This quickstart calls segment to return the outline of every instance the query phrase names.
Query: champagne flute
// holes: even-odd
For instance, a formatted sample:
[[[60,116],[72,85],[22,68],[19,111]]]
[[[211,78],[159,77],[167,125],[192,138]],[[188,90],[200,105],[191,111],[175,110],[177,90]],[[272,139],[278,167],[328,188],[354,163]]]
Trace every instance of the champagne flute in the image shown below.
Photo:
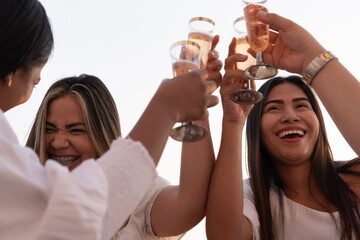
[[[177,76],[200,68],[201,54],[201,50],[200,45],[192,41],[186,40],[184,41],[179,41],[172,44],[170,48],[170,52],[173,74],[175,77]],[[208,133],[207,129],[203,126],[195,124],[192,124],[192,122],[182,122],[180,127],[173,128],[170,132],[170,136],[174,139],[178,141],[187,142],[193,142],[198,141],[204,138]]]
[[[237,62],[236,67],[237,69],[244,70],[249,66],[255,64],[255,58],[250,54],[247,51],[250,46],[246,38],[247,33],[246,30],[245,19],[243,16],[234,20],[233,26],[235,32],[235,36],[237,40],[236,48],[235,52],[237,53],[246,54],[248,57],[245,62]],[[247,89],[241,89],[233,93],[231,97],[232,101],[239,104],[245,105],[249,105],[257,103],[263,99],[263,95],[259,92],[251,89],[250,82],[251,81],[247,81]]]
[[[201,48],[201,59],[200,68],[206,68],[206,66],[208,59],[208,55],[212,42],[212,40],[213,36],[212,36],[215,26],[215,22],[212,20],[208,18],[204,17],[194,17],[189,20],[189,30],[188,39],[195,42],[199,44]]]
[[[263,23],[258,19],[257,14],[260,11],[268,12],[267,8],[263,5],[268,1],[266,0],[242,0],[245,4],[244,13],[245,18],[247,27],[248,39],[251,49],[256,52],[256,64],[250,67],[245,70],[244,74],[247,78],[254,79],[265,79],[273,77],[277,74],[277,69],[273,66],[269,64],[265,64],[263,61],[263,51],[268,47],[269,41],[269,25]]]

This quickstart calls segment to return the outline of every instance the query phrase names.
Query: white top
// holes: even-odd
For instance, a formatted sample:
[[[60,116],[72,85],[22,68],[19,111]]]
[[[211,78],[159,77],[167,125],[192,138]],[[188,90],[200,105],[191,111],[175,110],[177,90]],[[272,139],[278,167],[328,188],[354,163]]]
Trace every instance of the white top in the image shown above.
[[[42,167],[36,153],[29,148],[20,146],[15,134],[9,125],[2,111],[0,111],[0,239],[72,239],[110,239],[125,222],[140,202],[156,176],[155,166],[150,156],[144,147],[139,143],[131,140],[119,139],[114,141],[109,151],[96,161],[92,160],[85,161],[72,172],[55,161],[50,160]]]
[[[333,214],[334,220],[330,213],[322,212],[304,206],[289,199],[284,195],[283,199],[284,217],[284,228],[282,229],[279,204],[278,203],[278,196],[274,189],[270,189],[270,198],[271,210],[273,218],[273,223],[276,229],[275,234],[277,235],[276,239],[297,240],[315,239],[319,240],[340,239],[340,232],[336,225],[337,223],[340,228],[340,221],[339,212],[334,212]],[[255,208],[252,191],[250,186],[249,179],[245,179],[244,182],[244,205],[243,214],[250,220],[253,230],[253,239],[260,240],[260,231],[259,233],[260,225],[258,215]]]
[[[154,202],[159,193],[168,186],[170,186],[170,183],[161,177],[157,177],[141,202],[132,214],[126,226],[117,233],[111,240],[175,240],[180,239],[184,234],[178,236],[170,237],[158,237],[154,235],[151,225],[151,210]]]

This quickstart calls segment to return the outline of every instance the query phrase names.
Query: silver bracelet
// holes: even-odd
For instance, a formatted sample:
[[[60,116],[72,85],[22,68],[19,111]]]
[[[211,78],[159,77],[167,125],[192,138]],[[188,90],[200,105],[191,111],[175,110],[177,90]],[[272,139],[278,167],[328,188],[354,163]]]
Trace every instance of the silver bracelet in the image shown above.
[[[329,51],[325,51],[313,59],[312,61],[307,67],[304,72],[303,79],[303,81],[309,85],[310,85],[313,79],[320,70],[331,60],[336,58],[338,58]]]

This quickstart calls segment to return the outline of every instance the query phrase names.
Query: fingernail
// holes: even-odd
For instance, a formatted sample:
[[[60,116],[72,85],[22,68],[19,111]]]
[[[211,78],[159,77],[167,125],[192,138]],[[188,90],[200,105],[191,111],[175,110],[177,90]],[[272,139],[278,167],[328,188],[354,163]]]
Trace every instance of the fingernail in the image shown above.
[[[201,77],[204,79],[208,78],[209,74],[209,72],[205,69],[200,69],[199,72]]]
[[[259,17],[262,18],[266,18],[266,17],[268,13],[264,11],[259,11],[258,14]]]
[[[210,80],[211,81],[206,81],[207,89],[207,93],[211,94],[212,93],[217,89],[217,85],[214,81]]]
[[[212,50],[209,52],[213,58],[218,58],[219,56],[218,52],[214,50]]]

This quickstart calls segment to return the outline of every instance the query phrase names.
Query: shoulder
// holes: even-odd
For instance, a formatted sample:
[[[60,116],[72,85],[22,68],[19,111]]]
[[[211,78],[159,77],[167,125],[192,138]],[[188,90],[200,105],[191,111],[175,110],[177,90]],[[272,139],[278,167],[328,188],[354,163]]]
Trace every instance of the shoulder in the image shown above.
[[[357,167],[359,171],[360,169],[360,158],[355,158],[351,160],[340,160],[334,161],[334,164],[336,168],[340,171],[355,167]]]
[[[335,167],[336,169],[339,174],[343,179],[344,180],[349,177],[354,176],[360,177],[360,158],[355,158],[355,159],[348,161],[335,161]]]
[[[358,158],[348,161],[336,161],[335,165],[340,177],[341,177],[344,182],[354,191],[356,195],[360,198],[360,159]]]
[[[151,209],[158,194],[165,188],[171,184],[165,179],[159,176],[157,176],[146,193],[142,200],[138,205],[131,215],[128,221],[127,225],[117,232],[116,237],[122,239],[122,238],[131,239],[145,239],[145,236],[154,236],[152,232],[150,214],[151,216]]]
[[[246,198],[252,201],[253,203],[254,201],[254,197],[250,182],[250,179],[248,178],[243,180],[243,186],[244,198]]]

